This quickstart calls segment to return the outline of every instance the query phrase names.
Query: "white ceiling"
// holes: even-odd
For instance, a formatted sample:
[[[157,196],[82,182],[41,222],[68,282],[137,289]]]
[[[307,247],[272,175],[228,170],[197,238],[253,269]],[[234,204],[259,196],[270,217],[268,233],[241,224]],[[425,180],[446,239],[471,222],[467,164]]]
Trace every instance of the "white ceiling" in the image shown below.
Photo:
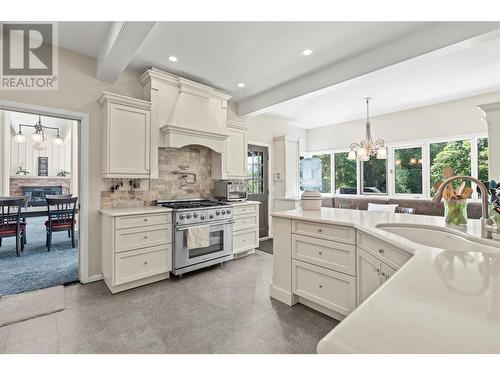
[[[242,113],[264,113],[282,118],[298,127],[311,128],[361,118],[364,112],[362,97],[373,96],[373,114],[380,114],[500,89],[498,73],[500,67],[498,41],[470,44],[462,43],[460,47],[447,48],[438,52],[429,52],[500,27],[500,23],[462,22],[441,23],[435,22],[157,22],[131,57],[127,67],[140,72],[155,66],[221,89],[230,94]],[[111,22],[59,22],[59,44],[63,47],[97,58],[110,31]],[[308,47],[314,51],[311,56],[303,56],[301,52]],[[179,62],[173,63],[168,60],[168,56],[176,56]],[[236,87],[239,82],[245,82],[245,88]]]
[[[37,115],[19,112],[6,111],[6,113],[10,119],[13,131],[17,133],[19,129],[18,125],[20,124],[33,125],[38,122],[39,116]],[[59,128],[62,136],[64,136],[74,121],[65,119],[46,116],[41,116],[42,125],[47,126]],[[28,134],[33,132],[32,128],[23,127],[22,132]]]
[[[500,91],[500,38],[497,38],[474,45],[455,46],[427,54],[321,90],[267,108],[258,112],[281,118],[293,125],[307,129],[350,121],[363,118],[366,111],[363,97],[373,96],[370,106],[371,115],[379,115],[495,91]]]

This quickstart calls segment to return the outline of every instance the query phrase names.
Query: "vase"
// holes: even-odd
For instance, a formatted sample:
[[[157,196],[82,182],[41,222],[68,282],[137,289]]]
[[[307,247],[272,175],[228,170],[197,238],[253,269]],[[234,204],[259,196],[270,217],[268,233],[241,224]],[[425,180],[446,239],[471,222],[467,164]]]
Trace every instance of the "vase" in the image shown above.
[[[453,225],[467,225],[467,200],[459,200],[451,202],[445,202],[444,206],[445,208],[445,218],[446,224]]]

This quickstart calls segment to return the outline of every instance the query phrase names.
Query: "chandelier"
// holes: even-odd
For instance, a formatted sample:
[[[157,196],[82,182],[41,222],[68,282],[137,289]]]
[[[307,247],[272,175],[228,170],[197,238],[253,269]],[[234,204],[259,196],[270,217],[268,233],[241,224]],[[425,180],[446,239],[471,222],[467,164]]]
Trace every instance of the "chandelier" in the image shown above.
[[[358,143],[352,143],[350,146],[350,150],[348,154],[348,159],[353,160],[368,161],[372,156],[376,156],[377,159],[387,159],[387,148],[384,144],[384,141],[380,139],[375,141],[372,140],[371,131],[370,129],[371,125],[369,117],[369,102],[372,98],[370,97],[365,98],[366,102],[366,132],[365,139]]]
[[[59,133],[59,128],[51,127],[42,125],[41,120],[41,116],[39,116],[39,120],[35,125],[19,124],[19,130],[17,134],[15,134],[13,138],[16,143],[26,143],[26,138],[22,131],[21,127],[27,127],[34,128],[35,132],[31,135],[32,144],[34,148],[40,150],[45,149],[48,145],[45,134],[46,129],[55,130],[57,131],[57,134],[53,141],[55,145],[60,145],[64,142]]]

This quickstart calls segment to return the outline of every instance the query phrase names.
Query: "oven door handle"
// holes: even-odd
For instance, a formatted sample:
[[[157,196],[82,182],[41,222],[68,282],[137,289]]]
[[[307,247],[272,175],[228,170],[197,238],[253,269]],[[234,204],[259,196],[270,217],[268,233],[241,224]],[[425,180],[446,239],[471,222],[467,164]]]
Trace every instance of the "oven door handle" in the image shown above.
[[[188,226],[178,226],[176,227],[176,231],[181,231],[188,230],[186,229],[197,227],[202,225],[190,225]],[[235,222],[233,219],[232,221],[220,222],[205,224],[209,226],[214,225],[221,225],[234,224]]]

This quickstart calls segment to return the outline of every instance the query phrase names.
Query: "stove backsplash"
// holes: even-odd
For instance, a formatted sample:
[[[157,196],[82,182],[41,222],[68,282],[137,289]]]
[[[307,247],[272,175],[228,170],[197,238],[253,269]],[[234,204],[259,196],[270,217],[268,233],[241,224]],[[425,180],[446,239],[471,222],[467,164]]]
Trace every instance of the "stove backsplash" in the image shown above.
[[[207,147],[196,145],[184,147],[180,149],[164,148],[159,148],[159,178],[151,181],[150,190],[141,190],[129,191],[126,189],[115,192],[105,191],[101,193],[101,208],[118,208],[141,207],[149,205],[157,199],[208,198],[212,195],[213,187],[213,182],[211,178],[211,150]]]

